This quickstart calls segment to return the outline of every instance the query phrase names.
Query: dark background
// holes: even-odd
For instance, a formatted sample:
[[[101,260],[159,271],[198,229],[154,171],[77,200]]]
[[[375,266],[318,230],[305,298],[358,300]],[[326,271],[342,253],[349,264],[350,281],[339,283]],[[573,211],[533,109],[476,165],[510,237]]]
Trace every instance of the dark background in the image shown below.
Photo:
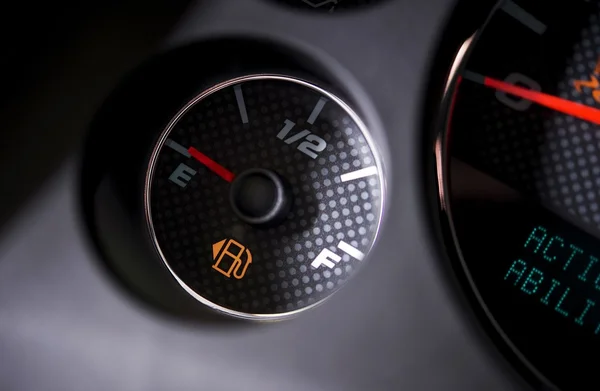
[[[384,6],[334,19],[290,12],[257,0],[221,0],[198,3],[179,21],[185,3],[170,1],[89,2],[76,6],[62,2],[12,4],[1,13],[2,75],[0,166],[2,201],[0,216],[0,387],[4,390],[162,390],[166,389],[247,390],[509,390],[523,386],[495,351],[467,311],[437,251],[424,201],[421,141],[426,94],[440,89],[429,74],[454,2],[449,0],[387,1]],[[390,200],[380,239],[364,272],[325,305],[289,322],[267,325],[244,325],[232,328],[208,324],[183,322],[141,305],[104,268],[103,261],[91,244],[79,209],[79,147],[95,111],[120,78],[158,48],[204,37],[230,34],[251,35],[276,39],[298,47],[328,65],[349,87],[377,138],[384,142]],[[433,79],[442,79],[445,71],[437,71]],[[442,49],[452,52],[450,43]]]

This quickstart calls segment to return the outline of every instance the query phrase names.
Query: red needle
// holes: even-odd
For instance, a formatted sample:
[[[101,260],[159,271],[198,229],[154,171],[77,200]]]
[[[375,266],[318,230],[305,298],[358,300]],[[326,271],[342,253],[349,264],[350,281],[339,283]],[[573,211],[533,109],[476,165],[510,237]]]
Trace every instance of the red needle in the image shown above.
[[[521,87],[488,77],[484,77],[484,85],[531,101],[538,104],[574,117],[600,125],[600,109],[588,106],[551,95]]]
[[[191,155],[194,158],[215,173],[228,182],[232,182],[235,176],[233,173],[193,147],[189,147],[188,151]]]

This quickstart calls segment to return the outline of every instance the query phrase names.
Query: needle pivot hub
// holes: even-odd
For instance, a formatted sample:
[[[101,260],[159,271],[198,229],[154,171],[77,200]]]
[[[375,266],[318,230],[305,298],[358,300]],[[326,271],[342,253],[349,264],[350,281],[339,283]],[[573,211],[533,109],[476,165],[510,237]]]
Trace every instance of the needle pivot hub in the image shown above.
[[[289,186],[286,184],[284,179],[274,171],[260,168],[254,168],[245,171],[238,175],[232,183],[230,191],[230,200],[231,206],[238,217],[247,223],[256,226],[271,226],[283,221],[290,211],[292,204],[292,193]]]

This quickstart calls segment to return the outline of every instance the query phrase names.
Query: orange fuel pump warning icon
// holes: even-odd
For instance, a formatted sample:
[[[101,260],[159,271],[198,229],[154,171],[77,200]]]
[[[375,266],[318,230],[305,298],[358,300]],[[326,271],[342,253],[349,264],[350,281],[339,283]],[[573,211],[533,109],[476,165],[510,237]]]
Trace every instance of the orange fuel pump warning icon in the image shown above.
[[[574,80],[573,84],[576,90],[581,93],[583,88],[591,89],[592,96],[597,103],[600,103],[600,83],[597,76],[600,76],[600,58],[597,63],[593,73],[589,75],[590,79],[588,80],[582,79],[584,80]]]
[[[224,239],[212,245],[213,258],[215,262],[211,267],[215,270],[229,278],[232,276],[237,279],[242,279],[246,273],[249,266],[252,262],[252,256],[250,250],[238,242],[232,239]]]

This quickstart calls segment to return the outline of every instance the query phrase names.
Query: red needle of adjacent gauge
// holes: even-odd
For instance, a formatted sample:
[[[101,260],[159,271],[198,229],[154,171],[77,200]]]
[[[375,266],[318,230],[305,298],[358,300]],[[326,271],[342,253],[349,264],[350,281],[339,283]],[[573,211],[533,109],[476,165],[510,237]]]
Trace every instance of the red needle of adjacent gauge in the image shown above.
[[[546,107],[580,119],[588,121],[592,123],[600,125],[600,109],[588,106],[565,99],[555,96],[521,87],[488,77],[484,77],[484,85],[488,87],[508,93],[533,102]]]
[[[207,156],[193,147],[189,147],[188,151],[192,157],[208,168],[215,173],[228,182],[232,182],[235,176],[232,172],[228,170],[224,167]]]

